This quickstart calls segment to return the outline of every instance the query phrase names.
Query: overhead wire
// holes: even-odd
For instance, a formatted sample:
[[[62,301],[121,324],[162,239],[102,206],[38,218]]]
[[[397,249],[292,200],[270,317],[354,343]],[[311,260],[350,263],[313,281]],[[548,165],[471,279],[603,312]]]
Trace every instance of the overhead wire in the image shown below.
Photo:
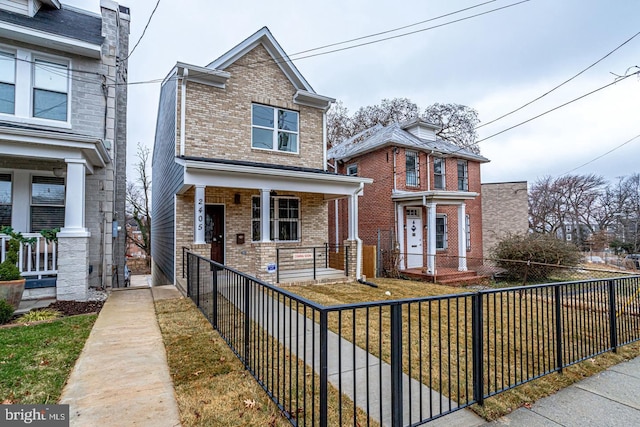
[[[156,4],[149,17],[146,24],[140,37],[134,46],[126,57],[122,60],[120,61],[124,62],[128,60],[132,55],[144,37],[148,28],[157,9],[161,0],[157,0]]]
[[[570,170],[559,175],[560,176],[566,175],[574,171],[592,163],[624,146],[639,138],[640,138],[640,134],[638,134],[630,139],[615,147],[601,155],[585,163]]]

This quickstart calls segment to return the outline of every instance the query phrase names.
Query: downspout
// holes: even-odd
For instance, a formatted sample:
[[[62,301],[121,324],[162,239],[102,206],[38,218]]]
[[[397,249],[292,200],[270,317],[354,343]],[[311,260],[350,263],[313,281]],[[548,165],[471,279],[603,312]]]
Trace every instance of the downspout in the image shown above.
[[[392,147],[393,149],[393,191],[396,192],[397,188],[396,168],[396,161],[397,151],[397,147]]]
[[[335,219],[334,223],[335,227],[335,240],[336,250],[338,250],[340,244],[339,237],[339,200],[335,199],[337,200],[334,200],[334,211]]]
[[[185,148],[186,134],[185,130],[186,124],[186,114],[185,110],[186,106],[186,84],[188,76],[188,69],[184,68],[182,75],[181,100],[180,111],[180,155],[183,156],[185,155]]]
[[[429,191],[431,190],[430,185],[430,158],[433,154],[434,153],[432,149],[431,153],[427,153],[427,191]]]
[[[359,282],[362,277],[362,241],[359,237],[358,228],[358,221],[354,221],[354,236],[357,244],[356,255],[356,278]],[[359,197],[358,194],[362,191],[365,183],[361,182],[359,188],[354,193],[354,211],[357,217],[358,207],[357,198]]]
[[[324,171],[327,171],[327,142],[326,121],[326,113],[328,109],[328,106],[327,108],[323,110],[322,118],[323,140],[323,163]]]

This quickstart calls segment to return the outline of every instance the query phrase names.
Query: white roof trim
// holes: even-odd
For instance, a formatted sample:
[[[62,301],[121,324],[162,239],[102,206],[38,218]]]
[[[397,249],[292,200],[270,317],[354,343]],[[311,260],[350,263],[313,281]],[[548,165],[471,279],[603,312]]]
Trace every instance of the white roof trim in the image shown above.
[[[475,199],[480,194],[475,192],[451,191],[436,191],[432,190],[430,191],[419,191],[413,192],[397,191],[392,194],[392,200],[397,201],[421,200],[424,198],[431,201],[464,202],[462,201]]]
[[[101,44],[94,44],[79,40],[21,26],[5,22],[0,22],[0,37],[23,42],[53,49],[96,59],[101,58]]]
[[[184,77],[185,75],[185,70],[187,70],[186,76],[187,80],[207,85],[221,88],[225,88],[227,80],[230,78],[231,74],[227,72],[209,68],[192,65],[180,62],[176,62],[176,67],[178,74]]]
[[[57,9],[60,9],[61,7],[60,1],[58,0],[39,0],[41,3],[46,4]]]
[[[336,99],[316,94],[315,93],[302,90],[298,90],[294,96],[294,103],[311,107],[319,108],[324,109],[328,109],[331,104],[335,102]]]
[[[225,69],[260,44],[262,44],[297,90],[304,90],[312,93],[316,93],[311,86],[302,75],[276,40],[267,27],[263,27],[248,38],[206,66],[206,67],[221,70]]]

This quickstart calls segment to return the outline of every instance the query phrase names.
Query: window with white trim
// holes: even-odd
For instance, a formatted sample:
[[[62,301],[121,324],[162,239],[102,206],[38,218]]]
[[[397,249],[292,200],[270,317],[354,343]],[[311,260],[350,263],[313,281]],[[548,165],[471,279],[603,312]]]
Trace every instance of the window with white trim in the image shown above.
[[[447,226],[447,215],[436,215],[436,250],[442,250],[447,249],[448,245]]]
[[[270,198],[270,212],[271,216],[270,233],[270,241],[300,241],[300,199],[291,197],[282,197],[276,196]],[[261,212],[261,200],[259,196],[254,196],[252,199],[252,241],[261,241],[261,236],[260,214]]]
[[[440,189],[444,190],[446,185],[445,180],[445,159],[440,157],[434,157],[434,189]]]
[[[12,226],[12,178],[11,174],[0,174],[0,226]]]
[[[44,229],[50,229],[64,226],[65,206],[65,183],[64,178],[53,177],[49,176],[33,176],[31,187],[31,210],[30,214],[31,232],[38,232]]]
[[[0,113],[11,114],[15,114],[15,55],[10,53],[0,51]]]
[[[33,97],[32,101],[33,109],[32,113],[33,117],[61,121],[67,121],[68,101],[68,64],[58,63],[35,58],[33,66]]]
[[[468,164],[466,160],[458,160],[458,191],[468,191]]]
[[[406,163],[406,186],[419,186],[419,160],[418,153],[413,151],[405,151]]]
[[[271,107],[257,104],[252,104],[252,148],[284,152],[298,153],[299,149],[298,144],[298,112]]]
[[[358,166],[357,164],[354,164],[347,166],[347,175],[352,176],[357,176],[358,174]]]
[[[465,220],[466,240],[466,250],[469,251],[471,250],[471,243],[470,222],[470,215],[466,213]]]

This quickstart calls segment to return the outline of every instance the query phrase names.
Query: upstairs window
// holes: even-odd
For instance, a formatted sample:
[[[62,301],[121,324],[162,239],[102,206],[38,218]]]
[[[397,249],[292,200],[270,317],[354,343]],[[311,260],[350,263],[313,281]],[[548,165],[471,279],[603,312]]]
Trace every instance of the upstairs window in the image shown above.
[[[64,226],[65,198],[65,185],[64,178],[41,176],[33,176],[31,190],[31,232],[38,232],[44,229],[50,229]]]
[[[0,227],[5,226],[12,226],[12,178],[10,174],[0,174]]]
[[[298,113],[294,111],[285,110],[277,108],[254,104],[252,107],[252,148],[294,153],[298,153]]]
[[[406,186],[419,186],[419,175],[418,156],[418,152],[408,151],[405,152],[406,162]]]
[[[466,160],[458,160],[458,191],[468,191],[468,165]]]
[[[68,66],[37,59],[34,62],[33,108],[33,117],[62,121],[67,121],[68,95]]]
[[[347,167],[347,175],[352,176],[357,176],[358,174],[358,168],[357,164],[352,164]]]
[[[12,54],[0,52],[0,113],[15,114],[15,56]]]
[[[445,190],[445,159],[438,157],[434,157],[434,189],[440,189]]]

